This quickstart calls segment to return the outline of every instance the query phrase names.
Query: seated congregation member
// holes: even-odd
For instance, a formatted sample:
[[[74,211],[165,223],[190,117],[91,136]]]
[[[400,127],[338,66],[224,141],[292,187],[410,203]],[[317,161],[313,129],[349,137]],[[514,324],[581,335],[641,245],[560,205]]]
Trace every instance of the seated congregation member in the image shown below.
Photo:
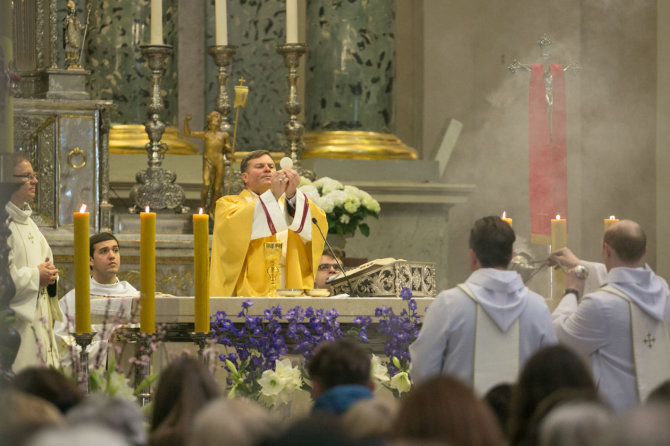
[[[330,285],[327,283],[328,279],[340,273],[340,268],[337,261],[342,259],[342,251],[335,247],[332,254],[329,249],[324,249],[320,259],[314,283],[314,288],[319,288],[323,289],[330,288]],[[333,253],[338,256],[337,260],[333,257]]]
[[[362,347],[354,341],[349,339],[342,339],[332,342],[325,342],[319,345],[307,365],[307,371],[312,382],[312,397],[314,401],[313,412],[328,412],[340,414],[348,410],[351,405],[360,400],[373,397],[374,382],[371,378],[371,363],[369,353]]]
[[[265,296],[269,289],[263,246],[265,242],[282,242],[283,252],[280,262],[280,288],[309,289],[313,287],[318,264],[325,243],[311,221],[314,217],[322,231],[327,232],[326,214],[297,189],[300,182],[299,174],[295,170],[288,168],[277,171],[269,152],[260,150],[249,153],[241,162],[241,175],[247,189],[237,196],[224,196],[217,201],[213,234],[210,273],[210,295],[215,296]]]
[[[654,273],[643,261],[646,250],[646,237],[639,224],[629,220],[623,220],[609,227],[603,238],[602,255],[607,274],[602,281],[602,288],[587,294],[579,300],[586,283],[573,270],[566,275],[566,294],[553,313],[553,322],[559,342],[569,346],[590,359],[595,381],[603,398],[617,411],[623,411],[645,400],[652,390],[670,377],[670,341],[669,337],[670,309],[669,291],[666,281]],[[568,257],[569,252],[563,252],[563,258]]]
[[[123,297],[138,296],[138,292],[129,282],[120,280],[117,276],[121,263],[121,258],[118,240],[112,233],[102,232],[91,236],[89,240],[90,288],[90,297]],[[130,316],[130,302],[116,302],[110,301],[105,304],[105,310],[108,320],[99,325],[93,326],[93,331],[97,333],[96,339],[88,346],[89,360],[94,363],[99,362],[104,362],[107,341],[113,330],[118,324],[127,322]],[[60,308],[65,316],[63,321],[55,325],[56,334],[65,344],[64,350],[67,350],[67,345],[74,346],[76,343],[71,335],[75,330],[75,290],[73,289],[63,296],[59,303]],[[63,351],[62,356],[67,358],[67,352]]]
[[[415,383],[419,383],[437,374],[447,374],[457,378],[470,385],[481,395],[498,383],[515,381],[518,372],[525,362],[538,348],[556,343],[551,323],[551,316],[543,298],[527,289],[518,273],[506,269],[512,257],[515,235],[511,226],[495,215],[476,220],[470,232],[469,262],[472,273],[465,283],[440,293],[428,308],[422,328],[417,338],[410,346],[411,365],[410,372]]]
[[[496,419],[487,404],[477,398],[472,389],[456,379],[446,376],[435,376],[413,387],[403,401],[393,426],[392,440],[408,440],[426,442],[426,444],[445,444],[453,446],[500,446],[504,444],[502,435]]]
[[[84,400],[85,395],[80,388],[75,385],[72,381],[60,372],[54,369],[45,367],[27,367],[17,374],[14,380],[14,387],[15,389],[43,399],[51,403],[64,415]]]
[[[513,391],[509,417],[508,432],[511,445],[531,445],[536,444],[537,438],[536,424],[533,418],[546,400],[559,392],[578,394],[593,401],[597,401],[597,391],[589,370],[584,360],[570,349],[560,345],[554,345],[537,351],[526,363],[521,371],[518,382]]]
[[[24,446],[29,444],[34,436],[39,435],[41,431],[54,427],[61,427],[65,422],[62,414],[55,406],[45,399],[10,388],[0,389],[0,445]]]
[[[212,375],[205,365],[198,359],[184,355],[182,355],[161,371],[157,387],[153,396],[153,413],[151,418],[149,436],[149,446],[182,446],[186,445],[191,432],[196,414],[209,402],[217,398],[220,394],[218,386]]]

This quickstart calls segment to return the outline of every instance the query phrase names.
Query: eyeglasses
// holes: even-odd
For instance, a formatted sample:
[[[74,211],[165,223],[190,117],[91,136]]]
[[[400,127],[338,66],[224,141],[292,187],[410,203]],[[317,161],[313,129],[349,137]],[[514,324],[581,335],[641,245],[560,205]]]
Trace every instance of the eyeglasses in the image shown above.
[[[338,265],[336,264],[321,264],[318,266],[318,270],[321,271],[329,271],[332,267],[332,269],[337,270],[338,269]]]
[[[21,178],[26,179],[29,181],[31,181],[37,179],[37,176],[34,174],[14,174],[13,176],[17,178]]]

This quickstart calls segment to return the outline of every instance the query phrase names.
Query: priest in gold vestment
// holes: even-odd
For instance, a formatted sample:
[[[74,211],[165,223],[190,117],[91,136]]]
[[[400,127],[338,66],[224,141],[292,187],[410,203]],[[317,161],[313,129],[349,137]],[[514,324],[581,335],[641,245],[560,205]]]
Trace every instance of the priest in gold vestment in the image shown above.
[[[287,168],[277,171],[269,152],[260,150],[249,153],[241,162],[241,172],[246,188],[240,195],[224,196],[217,201],[211,253],[210,290],[211,296],[267,296],[269,285],[263,249],[264,242],[283,242],[283,253],[280,262],[280,281],[282,288],[311,289],[324,245],[323,240],[312,222],[312,218],[316,219],[322,231],[327,232],[327,222],[324,212],[297,189],[300,182],[299,174],[295,170]]]

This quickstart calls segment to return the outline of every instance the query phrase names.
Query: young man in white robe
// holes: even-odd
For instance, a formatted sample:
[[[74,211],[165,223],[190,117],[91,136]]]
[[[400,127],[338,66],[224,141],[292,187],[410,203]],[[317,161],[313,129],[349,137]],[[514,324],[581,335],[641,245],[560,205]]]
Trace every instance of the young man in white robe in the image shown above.
[[[46,287],[55,283],[58,276],[58,269],[52,264],[53,255],[48,243],[31,217],[32,211],[27,202],[35,197],[38,180],[29,160],[17,155],[14,159],[14,180],[23,184],[12,195],[6,207],[9,217],[9,228],[12,234],[8,237],[10,274],[16,289],[14,297],[10,300],[10,307],[16,314],[15,328],[21,336],[21,344],[12,368],[15,373],[27,367],[44,365],[58,367],[60,356],[54,336],[53,326],[54,322],[63,318],[58,306],[57,297],[48,296]]]
[[[428,308],[423,325],[417,339],[410,346],[411,365],[410,374],[414,382],[418,383],[438,374],[449,374],[472,386],[481,395],[500,382],[515,382],[519,371],[528,358],[539,348],[557,343],[552,327],[550,313],[543,297],[527,289],[518,273],[506,269],[513,255],[514,232],[510,225],[495,215],[477,220],[471,228],[469,258],[472,273],[465,283],[440,293]]]
[[[566,276],[566,293],[553,313],[553,322],[559,341],[589,358],[596,383],[602,396],[617,411],[621,412],[643,401],[648,393],[665,379],[670,379],[670,340],[668,336],[670,317],[669,291],[666,281],[655,274],[643,260],[646,250],[646,236],[638,224],[629,220],[624,220],[611,226],[604,235],[602,250],[604,265],[581,261],[568,249],[559,250],[552,255],[552,262],[572,268],[578,264],[585,264],[590,272],[588,280],[580,279],[572,269]],[[602,288],[592,290],[597,281]]]
[[[90,282],[90,295],[92,299],[91,313],[106,315],[108,320],[101,324],[96,324],[92,328],[97,334],[95,339],[87,349],[89,353],[89,361],[96,365],[96,361],[103,362],[106,356],[104,350],[107,346],[107,340],[116,326],[130,322],[131,299],[120,299],[98,300],[102,297],[116,298],[125,297],[137,297],[140,293],[128,282],[119,280],[117,276],[121,263],[119,244],[115,236],[107,232],[101,232],[90,237],[89,241],[90,269],[91,273]],[[67,355],[69,351],[68,345],[72,346],[76,344],[71,334],[75,331],[75,290],[73,289],[64,296],[59,303],[61,309],[64,316],[63,322],[57,323],[55,328],[57,337],[62,338],[61,347],[63,355]],[[96,354],[102,348],[101,355]]]

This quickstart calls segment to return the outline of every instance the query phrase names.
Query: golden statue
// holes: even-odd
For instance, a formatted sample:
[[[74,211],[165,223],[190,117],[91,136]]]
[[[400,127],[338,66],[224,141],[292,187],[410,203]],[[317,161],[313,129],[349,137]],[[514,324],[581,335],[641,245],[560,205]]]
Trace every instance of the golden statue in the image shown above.
[[[204,139],[203,167],[203,183],[201,193],[201,206],[205,212],[209,213],[213,218],[216,202],[223,194],[223,186],[225,171],[225,160],[227,156],[230,160],[231,150],[229,134],[220,129],[222,118],[219,112],[213,111],[206,116],[207,126],[207,130],[192,132],[189,125],[192,115],[187,115],[184,122],[184,135],[192,137]],[[209,207],[207,205],[209,197]]]
[[[81,69],[82,67],[80,63],[82,44],[82,25],[76,14],[76,6],[73,0],[69,0],[67,3],[67,15],[63,21],[63,29],[65,57],[65,64],[67,69]]]

